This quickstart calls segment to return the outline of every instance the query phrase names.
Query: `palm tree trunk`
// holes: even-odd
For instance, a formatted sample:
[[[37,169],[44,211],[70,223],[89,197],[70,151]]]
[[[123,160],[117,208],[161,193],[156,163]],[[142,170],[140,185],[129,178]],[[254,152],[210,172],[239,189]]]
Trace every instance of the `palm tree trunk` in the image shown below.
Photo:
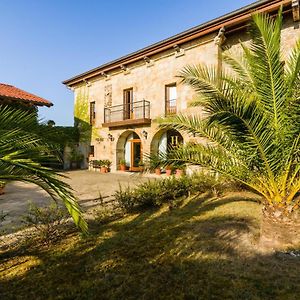
[[[297,212],[288,213],[286,208],[273,207],[269,206],[264,206],[262,213],[262,218],[261,229],[260,244],[262,248],[272,250],[283,250],[300,244],[300,214]]]

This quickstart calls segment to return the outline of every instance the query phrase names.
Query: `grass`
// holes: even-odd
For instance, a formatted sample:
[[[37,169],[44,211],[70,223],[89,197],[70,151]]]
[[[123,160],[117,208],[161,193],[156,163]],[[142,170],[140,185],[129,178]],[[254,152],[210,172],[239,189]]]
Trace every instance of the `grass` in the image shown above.
[[[157,299],[299,299],[300,291],[300,259],[281,254],[271,253],[264,253],[257,251],[257,242],[259,234],[260,206],[247,194],[233,194],[217,199],[204,194],[187,200],[178,208],[170,210],[168,206],[125,216],[120,219],[103,225],[97,223],[91,224],[91,235],[87,238],[81,238],[75,233],[70,233],[62,239],[49,247],[34,245],[5,250],[0,255],[1,262],[0,271],[0,299]]]

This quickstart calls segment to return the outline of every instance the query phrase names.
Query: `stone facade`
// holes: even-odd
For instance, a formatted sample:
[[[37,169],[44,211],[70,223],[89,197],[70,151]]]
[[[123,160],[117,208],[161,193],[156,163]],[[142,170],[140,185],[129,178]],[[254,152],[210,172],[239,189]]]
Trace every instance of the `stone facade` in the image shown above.
[[[129,134],[135,132],[141,140],[142,152],[147,153],[154,152],[155,144],[162,134],[157,125],[155,119],[165,114],[165,86],[176,82],[177,90],[177,112],[192,113],[201,113],[199,109],[188,108],[188,103],[194,96],[193,91],[188,87],[182,84],[177,76],[185,66],[197,64],[221,65],[221,55],[223,51],[240,51],[240,41],[248,42],[249,38],[244,27],[227,32],[223,29],[182,44],[178,47],[163,51],[149,58],[145,58],[125,66],[121,65],[108,73],[96,76],[83,83],[74,85],[75,97],[80,88],[87,88],[90,102],[95,102],[96,113],[95,126],[101,138],[90,140],[94,148],[94,159],[108,159],[112,161],[112,170],[117,170],[120,160],[124,154],[124,144]],[[144,99],[150,102],[150,112],[151,124],[131,125],[110,128],[103,126],[104,120],[104,108],[123,104],[123,90],[133,88],[133,101],[139,101]],[[300,36],[299,23],[294,21],[291,13],[285,15],[282,35],[284,55],[288,55],[290,50]],[[184,142],[191,141],[192,136],[183,135]]]

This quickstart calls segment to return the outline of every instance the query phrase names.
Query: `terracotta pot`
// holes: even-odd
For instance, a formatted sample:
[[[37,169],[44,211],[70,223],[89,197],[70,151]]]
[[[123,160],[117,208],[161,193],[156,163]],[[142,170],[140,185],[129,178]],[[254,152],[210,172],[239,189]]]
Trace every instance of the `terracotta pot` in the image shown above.
[[[120,166],[120,170],[122,171],[126,171],[126,165],[122,164]]]
[[[161,175],[161,169],[160,168],[156,168],[155,171],[156,176],[157,175]]]
[[[181,177],[183,174],[184,173],[182,169],[176,169],[176,177]]]
[[[106,167],[101,167],[100,170],[101,173],[107,173],[108,172],[108,168]]]
[[[166,169],[166,175],[169,176],[172,174],[172,170],[170,169]]]

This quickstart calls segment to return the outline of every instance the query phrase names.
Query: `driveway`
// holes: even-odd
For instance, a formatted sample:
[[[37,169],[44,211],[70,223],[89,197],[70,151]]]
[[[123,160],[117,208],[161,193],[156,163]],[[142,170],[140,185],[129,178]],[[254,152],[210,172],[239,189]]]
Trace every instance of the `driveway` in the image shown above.
[[[137,173],[129,173],[121,172],[102,174],[98,172],[83,170],[62,173],[69,177],[64,180],[70,184],[79,200],[81,205],[85,211],[99,204],[100,194],[104,201],[109,199],[119,187],[120,184],[122,187],[129,186],[134,186],[146,181],[155,176],[151,175],[141,175]],[[4,223],[2,223],[2,227],[8,231],[13,231],[19,228],[22,224],[21,220],[23,215],[28,209],[29,202],[32,202],[40,206],[47,206],[51,201],[50,196],[40,188],[34,185],[20,182],[12,182],[7,185],[5,189],[5,194],[0,196],[0,212],[8,213]]]

